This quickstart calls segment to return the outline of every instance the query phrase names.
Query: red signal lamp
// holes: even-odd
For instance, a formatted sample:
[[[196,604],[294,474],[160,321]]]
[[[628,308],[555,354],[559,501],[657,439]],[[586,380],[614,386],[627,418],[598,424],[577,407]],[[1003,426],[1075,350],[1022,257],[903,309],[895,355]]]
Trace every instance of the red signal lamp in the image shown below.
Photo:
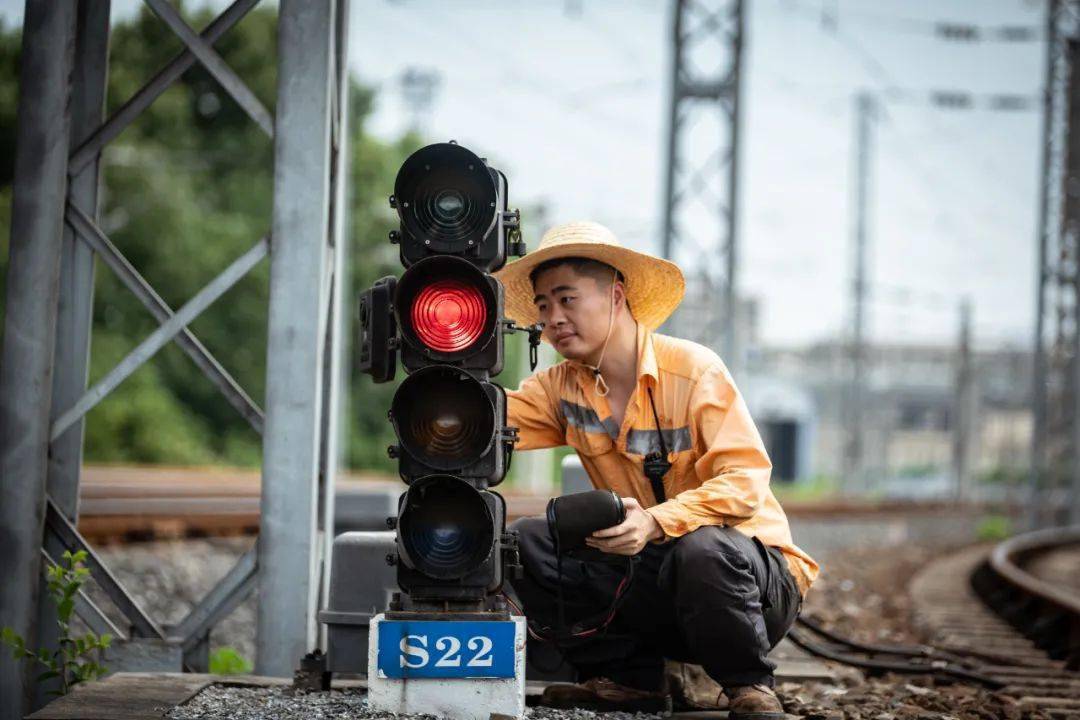
[[[454,353],[469,348],[482,336],[488,311],[482,294],[478,288],[456,279],[450,279],[435,282],[419,291],[410,309],[410,318],[417,337],[424,345],[442,353]]]
[[[466,369],[482,369],[494,374],[501,370],[502,360],[501,343],[492,342],[501,331],[500,323],[503,307],[503,289],[497,280],[466,260],[453,256],[433,256],[419,261],[407,269],[395,287],[394,310],[403,344],[402,361],[410,371],[424,366],[434,360],[453,364]]]

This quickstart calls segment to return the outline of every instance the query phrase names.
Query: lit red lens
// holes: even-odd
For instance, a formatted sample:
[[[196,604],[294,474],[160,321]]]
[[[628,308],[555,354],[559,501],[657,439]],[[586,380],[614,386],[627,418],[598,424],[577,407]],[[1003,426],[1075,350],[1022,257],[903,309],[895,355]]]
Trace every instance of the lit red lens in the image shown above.
[[[454,352],[466,349],[480,338],[486,319],[487,309],[481,292],[475,287],[456,280],[442,280],[425,287],[417,295],[412,306],[410,316],[414,332],[424,345],[439,352]]]

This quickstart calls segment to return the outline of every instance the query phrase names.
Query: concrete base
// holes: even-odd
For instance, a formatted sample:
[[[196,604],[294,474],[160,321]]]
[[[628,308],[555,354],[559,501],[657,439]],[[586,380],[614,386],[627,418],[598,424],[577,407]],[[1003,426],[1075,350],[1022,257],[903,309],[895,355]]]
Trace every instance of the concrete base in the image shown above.
[[[512,616],[515,627],[515,673],[513,678],[457,679],[426,678],[392,679],[375,670],[378,666],[378,626],[385,616],[380,613],[371,619],[368,654],[368,703],[375,709],[396,713],[423,713],[460,720],[488,720],[494,713],[520,719],[525,714],[525,658],[526,630],[525,617]]]

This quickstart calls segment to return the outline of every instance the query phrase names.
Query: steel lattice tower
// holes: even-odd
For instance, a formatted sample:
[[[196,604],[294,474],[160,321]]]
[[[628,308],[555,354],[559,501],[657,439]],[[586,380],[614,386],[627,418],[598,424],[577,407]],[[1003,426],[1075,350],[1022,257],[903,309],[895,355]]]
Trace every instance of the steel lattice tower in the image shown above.
[[[1028,503],[1028,522],[1032,527],[1064,520],[1057,516],[1060,494],[1072,486],[1072,521],[1080,521],[1077,499],[1080,493],[1080,421],[1076,408],[1080,407],[1080,249],[1080,130],[1080,60],[1080,3],[1075,0],[1050,0],[1047,11],[1046,54],[1041,202],[1038,233],[1039,243],[1038,286],[1034,356],[1032,463]]]
[[[673,54],[662,248],[663,256],[679,263],[687,272],[689,284],[687,297],[674,319],[676,333],[710,346],[720,345],[728,365],[739,365],[736,309],[737,253],[737,194],[740,76],[744,21],[743,0],[676,0],[673,21]]]
[[[209,631],[259,585],[257,672],[289,676],[304,653],[317,645],[316,601],[329,573],[328,537],[333,529],[333,483],[337,470],[337,418],[342,366],[346,250],[344,216],[348,118],[347,36],[349,0],[281,0],[278,9],[278,80],[276,108],[267,109],[214,49],[214,43],[250,12],[259,0],[236,0],[199,33],[190,27],[168,0],[145,0],[185,48],[109,116],[104,116],[110,14],[109,0],[27,1],[24,17],[5,330],[0,360],[0,578],[0,616],[33,646],[56,646],[56,625],[38,587],[44,564],[56,561],[65,550],[89,550],[88,568],[126,620],[120,629],[86,597],[77,597],[76,612],[93,631],[144,644],[146,652],[177,659],[188,670],[206,670]],[[263,438],[260,540],[179,623],[168,628],[147,615],[77,532],[79,476],[85,414],[169,341],[177,344]],[[273,228],[178,309],[169,307],[111,241],[98,219],[100,152],[194,64],[199,62],[251,119],[251,132],[265,132],[274,142]],[[265,413],[188,328],[200,313],[267,257],[270,265]],[[87,386],[95,259],[121,280],[160,325],[92,388]],[[31,675],[5,651],[0,656],[0,718],[22,718],[30,704]]]

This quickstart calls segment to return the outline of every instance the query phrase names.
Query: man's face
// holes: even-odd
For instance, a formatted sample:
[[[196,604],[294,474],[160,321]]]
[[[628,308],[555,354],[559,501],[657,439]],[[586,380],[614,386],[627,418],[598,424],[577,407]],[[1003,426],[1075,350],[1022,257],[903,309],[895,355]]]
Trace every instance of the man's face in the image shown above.
[[[585,358],[598,351],[603,344],[608,329],[611,304],[611,285],[606,283],[602,288],[592,277],[578,274],[571,266],[563,265],[542,272],[534,282],[535,301],[539,314],[539,321],[544,324],[543,334],[564,358],[578,360]]]

